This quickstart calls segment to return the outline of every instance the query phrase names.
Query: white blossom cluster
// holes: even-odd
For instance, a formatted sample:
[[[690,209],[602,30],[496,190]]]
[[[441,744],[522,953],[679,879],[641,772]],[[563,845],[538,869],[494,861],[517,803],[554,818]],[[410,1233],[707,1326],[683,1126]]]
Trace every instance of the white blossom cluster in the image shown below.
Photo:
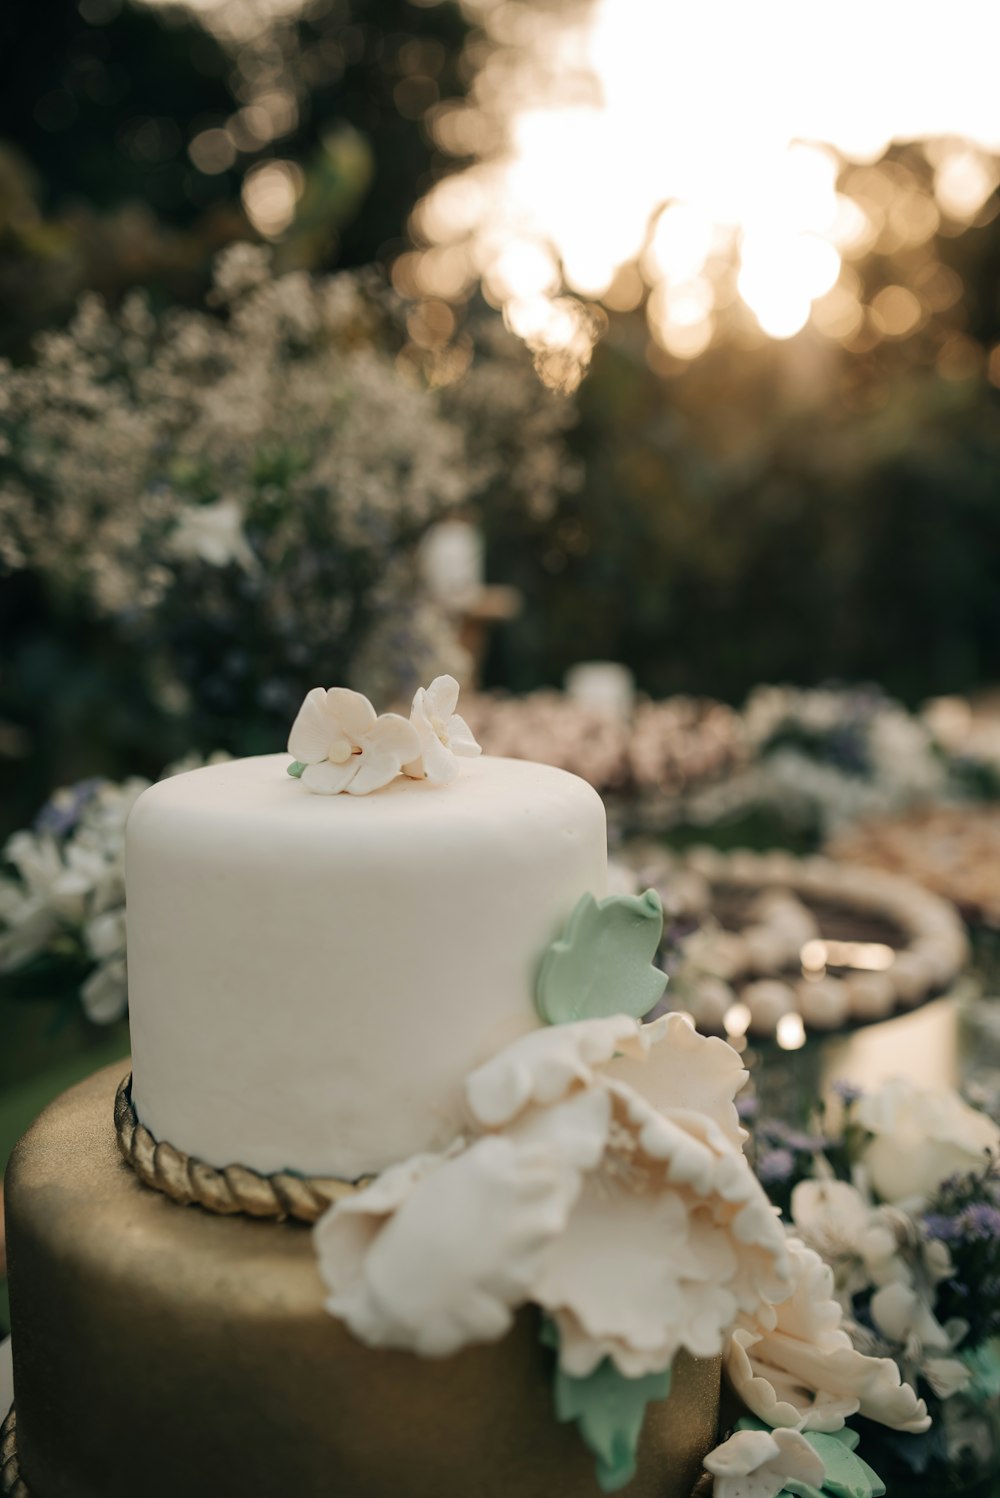
[[[854,1345],[866,1354],[893,1358],[907,1381],[923,1380],[941,1400],[965,1390],[971,1381],[970,1364],[961,1353],[970,1324],[957,1318],[941,1319],[937,1306],[939,1286],[958,1275],[948,1245],[966,1238],[996,1241],[1000,1212],[986,1198],[949,1219],[941,1206],[927,1211],[945,1181],[980,1171],[1000,1151],[1000,1130],[989,1116],[968,1105],[954,1090],[925,1088],[898,1076],[849,1101],[851,1123],[864,1145],[852,1151],[852,1180],[835,1179],[823,1154],[814,1158],[814,1178],[800,1180],[791,1192],[791,1214],[796,1233],[828,1264]],[[982,1284],[968,1286],[968,1313],[983,1316],[982,1298],[994,1298],[997,1286],[984,1266]],[[860,1299],[869,1305],[863,1325],[854,1313]]]
[[[847,1327],[856,1348],[868,1355],[894,1358],[907,1382],[925,1381],[939,1398],[964,1390],[970,1382],[969,1366],[954,1354],[968,1329],[966,1323],[955,1320],[942,1324],[935,1314],[936,1287],[954,1272],[946,1243],[924,1236],[914,1216],[894,1205],[876,1203],[863,1177],[859,1185],[833,1179],[800,1181],[792,1193],[792,1216],[799,1235],[832,1269],[836,1297],[843,1308]],[[861,1324],[854,1315],[855,1296],[870,1296],[868,1324]]]
[[[783,686],[760,686],[751,693],[742,715],[750,763],[743,773],[710,790],[687,809],[693,820],[705,825],[756,806],[773,810],[784,822],[828,832],[848,822],[891,812],[922,801],[941,799],[948,791],[947,764],[925,722],[875,689],[851,688],[800,689]]]
[[[343,680],[357,668],[377,680],[388,652],[403,673],[399,693],[462,661],[453,622],[424,591],[412,554],[432,521],[502,481],[517,503],[545,511],[575,474],[563,459],[560,435],[570,413],[540,389],[523,350],[488,337],[455,387],[439,388],[401,355],[393,299],[370,274],[270,276],[266,251],[239,244],[219,258],[209,313],[176,309],[157,319],[139,293],[112,312],[95,296],[84,297],[69,328],[40,337],[34,362],[20,369],[0,363],[0,567],[36,569],[57,589],[153,644],[188,689],[201,686],[197,668],[212,646],[191,647],[199,632],[212,640],[245,641],[261,674],[285,681],[318,655]]]
[[[141,776],[118,783],[94,778],[56,791],[31,828],[14,833],[3,846],[0,870],[0,981],[43,965],[51,996],[67,983],[77,987],[85,1014],[96,1024],[110,1023],[124,1016],[127,1005],[124,860],[126,819],[131,807],[150,782]],[[167,775],[197,767],[202,761],[192,756],[169,767]]]

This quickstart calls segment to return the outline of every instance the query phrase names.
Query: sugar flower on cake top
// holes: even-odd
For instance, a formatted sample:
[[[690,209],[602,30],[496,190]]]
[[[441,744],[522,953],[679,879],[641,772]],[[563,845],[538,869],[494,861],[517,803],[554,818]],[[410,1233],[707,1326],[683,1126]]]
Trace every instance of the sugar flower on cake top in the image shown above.
[[[425,778],[433,784],[448,784],[459,775],[458,757],[477,757],[482,751],[467,723],[456,711],[460,689],[457,681],[449,675],[438,676],[427,688],[418,689],[413,700],[410,719],[419,739],[420,755],[413,763],[404,766],[404,773],[415,778]]]
[[[459,774],[458,756],[477,756],[481,751],[465,721],[455,712],[460,687],[453,677],[441,676],[415,694],[409,720],[395,713],[379,714],[364,694],[342,687],[312,689],[305,698],[289,734],[288,751],[295,759],[288,772],[313,793],[365,795],[383,788],[402,774],[435,785],[449,784]]]
[[[348,688],[311,689],[294,722],[288,741],[288,750],[295,758],[299,776],[307,789],[318,794],[331,795],[346,791],[354,795],[364,795],[386,786],[400,774],[404,762],[413,758],[419,747],[416,732],[407,720],[393,713],[378,715],[368,698]]]

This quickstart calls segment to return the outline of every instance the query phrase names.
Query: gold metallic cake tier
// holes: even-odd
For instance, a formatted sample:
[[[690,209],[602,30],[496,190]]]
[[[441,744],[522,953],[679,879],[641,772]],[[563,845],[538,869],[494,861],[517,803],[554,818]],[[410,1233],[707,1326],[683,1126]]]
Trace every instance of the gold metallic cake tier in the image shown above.
[[[18,1454],[31,1498],[353,1498],[599,1498],[592,1460],[574,1427],[558,1425],[535,1315],[526,1310],[505,1340],[440,1361],[365,1348],[325,1312],[309,1229],[183,1208],[143,1186],[117,1153],[113,1117],[114,1096],[127,1062],[99,1073],[52,1104],[22,1140],[8,1166],[6,1193]],[[631,1498],[686,1498],[698,1478],[703,1454],[715,1443],[720,1365],[681,1357],[675,1366],[672,1395],[648,1409],[637,1477],[624,1492]]]

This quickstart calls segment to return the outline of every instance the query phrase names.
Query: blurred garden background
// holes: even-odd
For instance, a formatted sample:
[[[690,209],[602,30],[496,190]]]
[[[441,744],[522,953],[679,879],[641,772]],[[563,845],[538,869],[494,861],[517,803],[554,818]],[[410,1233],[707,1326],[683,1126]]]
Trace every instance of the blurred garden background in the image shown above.
[[[830,854],[893,870],[956,905],[972,932],[979,973],[992,974],[1000,905],[1000,112],[992,74],[1000,17],[984,0],[960,0],[936,14],[895,1],[684,5],[673,0],[40,0],[0,7],[0,840],[0,1169],[17,1131],[62,1084],[127,1051],[121,835],[129,805],[147,781],[215,756],[280,750],[305,690],[347,682],[388,707],[443,670],[462,680],[468,717],[487,750],[551,760],[587,776],[607,796],[615,845],[634,869],[644,840]],[[777,915],[739,913],[755,957],[697,959],[684,1002],[732,1038],[781,1018],[783,997],[743,1004],[737,978],[769,979],[822,932],[786,902]],[[937,906],[921,903],[907,985],[831,999],[827,1029],[931,998],[954,980],[967,950]],[[705,860],[683,874],[667,962],[708,914],[714,877]],[[869,946],[892,953],[876,891],[859,916]],[[846,947],[811,976],[851,969]],[[771,883],[808,888],[776,864]]]

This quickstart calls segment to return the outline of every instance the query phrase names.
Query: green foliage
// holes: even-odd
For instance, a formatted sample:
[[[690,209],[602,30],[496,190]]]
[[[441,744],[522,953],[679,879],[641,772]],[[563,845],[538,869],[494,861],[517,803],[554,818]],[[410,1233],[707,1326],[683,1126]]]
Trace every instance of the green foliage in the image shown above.
[[[518,690],[557,680],[574,660],[623,659],[653,697],[692,691],[739,702],[756,682],[876,681],[909,703],[992,679],[1000,638],[1000,602],[989,563],[1000,545],[998,396],[984,378],[956,382],[907,366],[903,350],[882,348],[877,368],[806,331],[791,345],[768,344],[752,351],[714,348],[668,382],[652,374],[645,361],[646,334],[638,317],[614,319],[578,395],[581,416],[573,446],[587,467],[583,487],[529,533],[489,515],[497,574],[517,580],[529,603],[511,635],[507,673]],[[795,390],[797,366],[810,370],[808,386]],[[1000,220],[985,233],[1000,240]]]
[[[630,1481],[635,1472],[637,1450],[647,1403],[666,1400],[670,1391],[671,1369],[638,1378],[629,1378],[621,1374],[610,1359],[604,1359],[588,1377],[576,1378],[566,1373],[556,1364],[554,1375],[555,1415],[560,1422],[576,1421],[583,1440],[596,1457],[596,1477],[602,1493],[616,1492]],[[547,1345],[558,1348],[558,1333],[551,1322],[545,1321],[541,1338]]]
[[[659,896],[652,889],[639,896],[610,896],[598,902],[589,892],[580,898],[562,936],[550,946],[541,963],[536,986],[536,1005],[542,1018],[550,1025],[627,1013],[639,1019],[651,1011],[663,995],[667,980],[664,973],[652,965],[662,937],[663,911]]]

